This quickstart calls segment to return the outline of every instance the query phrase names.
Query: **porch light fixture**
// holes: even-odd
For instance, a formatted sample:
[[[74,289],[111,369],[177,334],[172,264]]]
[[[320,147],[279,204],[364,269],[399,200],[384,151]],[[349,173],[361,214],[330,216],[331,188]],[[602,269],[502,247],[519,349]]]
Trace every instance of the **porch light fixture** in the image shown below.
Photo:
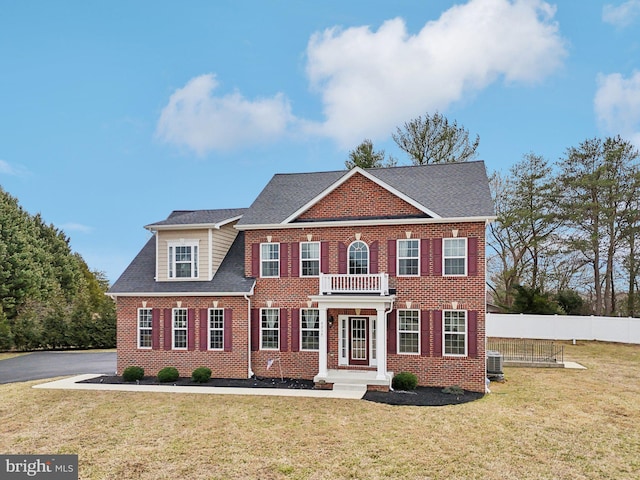
[[[334,322],[334,318],[333,316],[329,316],[328,321],[328,325],[330,329],[333,326]]]

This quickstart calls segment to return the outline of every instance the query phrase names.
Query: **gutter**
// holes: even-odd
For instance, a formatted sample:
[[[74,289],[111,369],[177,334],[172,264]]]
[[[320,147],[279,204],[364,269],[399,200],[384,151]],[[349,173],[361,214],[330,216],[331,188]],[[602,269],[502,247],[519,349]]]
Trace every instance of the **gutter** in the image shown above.
[[[325,221],[284,223],[266,224],[237,224],[233,227],[241,231],[254,230],[281,229],[323,227],[356,226],[406,225],[434,224],[451,223],[468,223],[481,222],[483,223],[495,221],[498,217],[494,216],[481,216],[478,217],[429,218],[391,219],[355,220],[341,221],[337,220]]]

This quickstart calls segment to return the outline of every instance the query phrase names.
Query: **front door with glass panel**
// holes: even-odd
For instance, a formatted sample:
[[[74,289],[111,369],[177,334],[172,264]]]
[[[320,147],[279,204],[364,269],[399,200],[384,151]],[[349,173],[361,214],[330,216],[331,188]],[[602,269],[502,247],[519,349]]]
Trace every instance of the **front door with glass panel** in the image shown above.
[[[369,330],[368,326],[369,322],[369,317],[349,317],[349,363],[353,365],[369,365]]]

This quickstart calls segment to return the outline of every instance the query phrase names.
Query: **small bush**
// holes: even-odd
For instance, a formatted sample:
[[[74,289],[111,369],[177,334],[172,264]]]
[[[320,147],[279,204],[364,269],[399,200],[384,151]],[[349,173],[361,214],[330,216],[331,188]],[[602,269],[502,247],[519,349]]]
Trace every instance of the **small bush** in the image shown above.
[[[130,366],[125,368],[122,374],[123,379],[128,382],[136,381],[137,380],[141,380],[144,376],[144,368],[137,366]]]
[[[157,375],[159,382],[163,383],[176,381],[179,377],[179,371],[174,367],[165,367],[159,371]]]
[[[393,377],[392,384],[392,388],[395,390],[413,390],[417,387],[418,379],[416,375],[409,372],[401,372]]]
[[[442,392],[446,394],[457,395],[463,395],[464,391],[461,387],[456,385],[456,386],[445,387],[442,391]]]
[[[195,369],[192,373],[192,381],[199,383],[204,383],[208,382],[211,377],[212,371],[207,367],[200,367]]]

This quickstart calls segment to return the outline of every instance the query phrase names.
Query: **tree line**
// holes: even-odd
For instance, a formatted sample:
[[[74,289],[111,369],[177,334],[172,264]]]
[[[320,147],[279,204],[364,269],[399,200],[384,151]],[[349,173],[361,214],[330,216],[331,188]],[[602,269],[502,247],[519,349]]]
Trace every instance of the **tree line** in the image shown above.
[[[534,153],[526,154],[506,172],[490,173],[490,185],[498,219],[489,225],[487,235],[487,281],[492,303],[505,312],[521,313],[618,315],[636,316],[640,307],[639,281],[640,263],[636,258],[640,250],[640,194],[640,153],[632,144],[619,136],[587,139],[577,146],[569,147],[561,158],[553,163]],[[391,137],[414,165],[475,160],[480,137],[471,140],[468,131],[440,114],[418,116],[397,129]],[[372,141],[365,139],[357,148],[349,152],[345,167],[379,168],[398,165],[398,160],[374,149]]]
[[[0,350],[21,350],[75,348],[114,348],[116,341],[116,318],[114,302],[104,294],[110,285],[102,272],[92,272],[79,254],[72,252],[66,235],[51,224],[47,225],[39,214],[31,215],[22,209],[17,200],[0,187]]]

